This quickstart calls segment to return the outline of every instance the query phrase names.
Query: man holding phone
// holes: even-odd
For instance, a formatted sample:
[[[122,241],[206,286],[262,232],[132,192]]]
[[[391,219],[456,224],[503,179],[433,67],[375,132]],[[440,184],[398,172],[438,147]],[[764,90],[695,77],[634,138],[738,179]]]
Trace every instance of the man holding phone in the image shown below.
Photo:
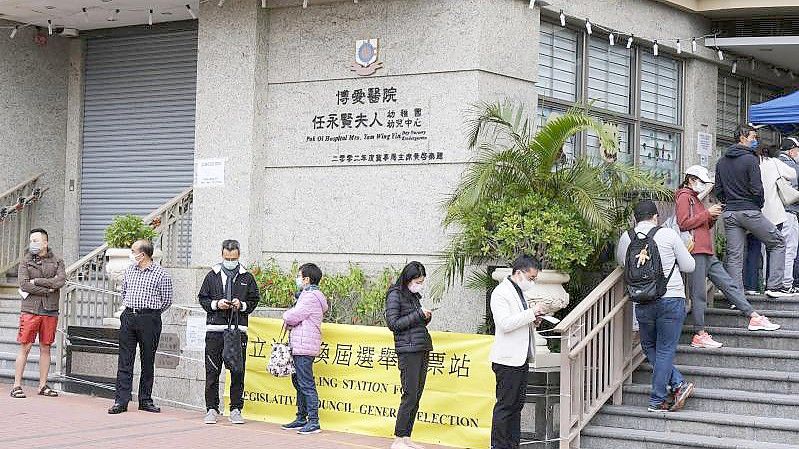
[[[222,245],[222,253],[223,261],[212,268],[206,276],[198,296],[200,304],[207,313],[205,349],[206,383],[205,394],[207,412],[204,419],[205,424],[215,424],[219,415],[219,377],[222,371],[224,342],[223,333],[230,323],[238,324],[241,335],[242,360],[246,360],[248,314],[256,308],[260,299],[258,288],[254,276],[240,264],[240,246],[237,240],[225,240]],[[244,371],[238,373],[231,371],[230,400],[230,422],[234,424],[245,424],[241,412],[243,405]]]
[[[523,293],[533,287],[541,266],[540,262],[532,256],[521,255],[512,263],[512,274],[500,283],[491,293],[490,306],[496,327],[494,344],[491,349],[490,358],[496,378],[496,402],[493,412],[491,436],[491,449],[513,449],[519,447],[521,434],[521,414],[524,404],[530,362],[535,359],[534,326],[539,326],[544,314],[537,306],[529,307]]]

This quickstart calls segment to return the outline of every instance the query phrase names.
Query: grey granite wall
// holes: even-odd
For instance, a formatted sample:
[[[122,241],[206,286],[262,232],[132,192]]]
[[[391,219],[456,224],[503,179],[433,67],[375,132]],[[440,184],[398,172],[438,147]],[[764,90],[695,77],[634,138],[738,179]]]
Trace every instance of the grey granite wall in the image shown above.
[[[64,177],[67,118],[67,83],[69,63],[69,40],[58,37],[50,37],[46,46],[40,47],[33,42],[35,31],[31,27],[20,30],[13,40],[4,31],[0,39],[0,163],[0,193],[39,173],[44,173],[39,185],[49,188],[41,202],[37,204],[33,225],[48,228],[52,248],[58,253],[62,252],[64,204]],[[0,25],[12,25],[13,23],[0,20]]]

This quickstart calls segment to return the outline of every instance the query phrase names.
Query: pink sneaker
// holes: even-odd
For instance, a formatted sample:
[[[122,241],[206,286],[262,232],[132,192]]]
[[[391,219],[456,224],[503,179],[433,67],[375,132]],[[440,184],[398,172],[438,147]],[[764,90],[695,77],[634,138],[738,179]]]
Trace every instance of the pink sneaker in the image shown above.
[[[780,329],[780,325],[772,323],[768,318],[762,315],[760,315],[751,318],[748,327],[749,330],[754,331],[759,330],[774,331]]]
[[[714,340],[710,334],[704,332],[701,334],[695,334],[692,339],[691,346],[697,348],[719,348],[723,346],[723,344],[719,342]]]

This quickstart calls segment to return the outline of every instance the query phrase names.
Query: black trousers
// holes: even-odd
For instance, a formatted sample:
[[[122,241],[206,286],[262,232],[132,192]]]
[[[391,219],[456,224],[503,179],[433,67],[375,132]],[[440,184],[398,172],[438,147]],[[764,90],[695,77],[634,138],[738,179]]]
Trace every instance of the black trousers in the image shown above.
[[[207,332],[205,340],[205,363],[206,373],[205,396],[207,410],[213,409],[219,412],[219,379],[222,369],[223,360],[222,359],[224,344],[223,332]],[[243,406],[244,372],[236,373],[231,373],[230,396],[230,402],[229,406],[230,410],[237,409],[241,410]],[[241,343],[242,359],[246,363],[247,334],[242,332],[241,335]]]
[[[493,412],[491,436],[491,449],[518,449],[520,444],[521,430],[521,412],[524,406],[529,367],[527,363],[519,367],[513,367],[492,363],[492,368],[496,377],[496,402]]]
[[[395,426],[395,436],[400,437],[410,437],[413,429],[419,407],[419,403],[424,389],[428,365],[429,351],[424,351],[420,352],[402,353],[397,354],[401,380],[401,384],[403,391],[401,398],[401,402],[397,414],[397,420]]]
[[[136,347],[139,347],[141,366],[141,373],[138,394],[138,400],[140,404],[152,402],[152,392],[154,377],[154,361],[160,338],[162,326],[161,316],[159,312],[135,314],[127,310],[120,316],[121,323],[119,337],[119,352],[115,402],[126,406],[131,399],[131,395]]]

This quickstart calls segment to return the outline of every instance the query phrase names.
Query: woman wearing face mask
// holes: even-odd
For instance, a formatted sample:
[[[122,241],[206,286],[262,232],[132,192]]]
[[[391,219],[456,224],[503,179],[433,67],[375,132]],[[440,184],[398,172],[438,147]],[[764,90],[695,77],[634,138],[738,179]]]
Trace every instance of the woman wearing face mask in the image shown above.
[[[712,182],[706,168],[695,164],[685,171],[685,179],[676,193],[676,218],[681,231],[690,232],[693,238],[693,246],[690,250],[695,260],[695,270],[688,274],[688,283],[692,300],[692,314],[696,332],[690,345],[699,348],[719,348],[723,344],[713,339],[705,330],[704,318],[707,299],[706,281],[708,277],[725,296],[730,303],[750,318],[748,330],[777,330],[780,326],[772,323],[765,317],[755,312],[742,291],[733,281],[721,263],[714,254],[712,229],[722,210],[721,205],[717,204],[707,209],[700,199],[709,192]]]
[[[428,357],[433,348],[431,338],[426,326],[431,321],[432,311],[421,306],[421,291],[426,275],[424,266],[419,262],[412,261],[405,266],[395,284],[388,290],[387,295],[385,316],[388,327],[393,332],[403,392],[395,426],[395,434],[396,438],[391,447],[393,449],[422,448],[410,439],[425,383],[428,364]]]

